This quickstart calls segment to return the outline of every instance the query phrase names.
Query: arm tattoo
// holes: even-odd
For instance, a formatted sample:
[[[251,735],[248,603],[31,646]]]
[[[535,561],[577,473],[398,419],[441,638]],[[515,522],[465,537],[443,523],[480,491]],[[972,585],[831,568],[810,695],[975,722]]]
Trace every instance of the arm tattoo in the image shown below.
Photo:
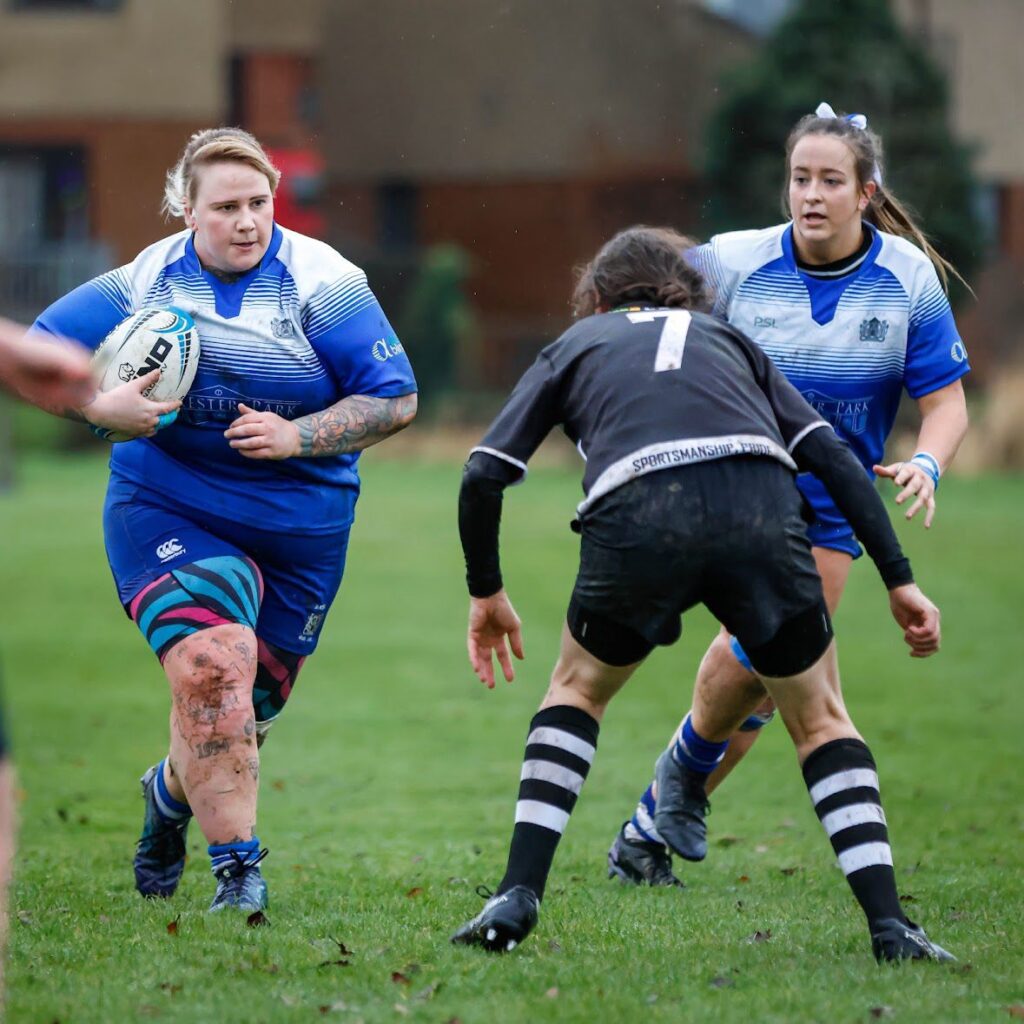
[[[302,417],[294,421],[299,432],[301,448],[300,455],[306,457],[331,456],[360,451],[383,440],[407,426],[415,416],[418,397],[413,393],[407,395],[385,398],[361,395],[350,396],[320,412]]]

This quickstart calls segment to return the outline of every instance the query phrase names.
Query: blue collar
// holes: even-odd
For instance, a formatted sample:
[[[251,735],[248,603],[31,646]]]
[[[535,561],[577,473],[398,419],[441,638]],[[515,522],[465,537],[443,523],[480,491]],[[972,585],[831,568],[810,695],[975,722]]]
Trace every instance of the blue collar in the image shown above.
[[[283,241],[283,233],[275,222],[272,229],[272,237],[265,253],[257,265],[239,276],[233,284],[247,283],[261,273],[275,258]],[[190,272],[201,277],[209,273],[205,271],[195,251],[194,232],[187,238],[184,258],[185,264]],[[215,274],[209,276],[215,279]]]
[[[783,253],[783,259],[786,266],[793,274],[799,275],[800,271],[796,261],[793,238],[793,222],[791,221],[784,230],[781,241]],[[874,264],[882,246],[881,236],[877,228],[867,221],[862,221],[863,225],[873,236],[872,243],[864,260],[858,271],[862,271]]]

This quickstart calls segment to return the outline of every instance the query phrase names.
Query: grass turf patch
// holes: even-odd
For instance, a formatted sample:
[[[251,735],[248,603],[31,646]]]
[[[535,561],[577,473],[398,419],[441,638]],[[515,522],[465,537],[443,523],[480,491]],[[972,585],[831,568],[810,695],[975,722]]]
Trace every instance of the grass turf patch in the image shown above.
[[[1007,1020],[1006,1007],[1023,1004],[1020,847],[1024,834],[1019,768],[1022,647],[1017,542],[1024,485],[1021,480],[944,480],[935,528],[898,524],[922,586],[944,610],[945,649],[924,663],[907,658],[876,573],[867,560],[856,566],[836,624],[847,703],[877,758],[901,890],[909,915],[960,957],[959,965],[879,969],[871,958],[864,924],[812,811],[783,727],[771,725],[746,764],[715,798],[709,860],[683,869],[686,891],[634,890],[605,879],[604,853],[649,778],[652,762],[688,703],[695,665],[715,627],[702,609],[688,615],[681,644],[658,652],[612,704],[593,770],[559,851],[537,932],[510,957],[493,958],[446,943],[452,930],[481,907],[473,888],[498,881],[504,865],[526,727],[547,682],[575,569],[577,538],[566,528],[579,493],[576,473],[542,469],[507,497],[502,550],[507,587],[523,619],[527,657],[514,684],[488,694],[470,673],[464,650],[466,602],[454,519],[459,466],[375,461],[370,453],[342,591],[287,710],[264,747],[259,834],[268,848],[269,926],[249,928],[241,915],[205,915],[213,887],[202,837],[193,826],[184,885],[170,902],[144,902],[133,893],[130,862],[143,808],[136,779],[165,752],[168,697],[159,666],[118,605],[103,555],[99,519],[106,472],[94,457],[28,462],[18,492],[0,501],[5,609],[0,626],[8,706],[22,788],[20,849],[13,901],[8,1013],[15,1021],[250,1020],[588,1021],[625,1019],[750,1021]]]

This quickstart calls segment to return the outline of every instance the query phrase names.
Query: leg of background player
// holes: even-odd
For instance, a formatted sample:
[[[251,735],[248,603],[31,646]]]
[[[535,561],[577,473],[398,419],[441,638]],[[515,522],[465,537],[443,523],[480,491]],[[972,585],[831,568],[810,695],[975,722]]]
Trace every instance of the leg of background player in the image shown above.
[[[760,729],[734,731],[731,722],[742,722],[753,712],[771,708],[770,700],[761,707],[767,695],[759,679],[737,661],[727,633],[723,630],[713,641],[701,663],[695,683],[691,727],[700,738],[712,744],[728,741],[724,755],[710,773],[700,771],[701,765],[692,765],[696,775],[704,777],[704,794],[710,794],[719,786],[755,743]],[[815,546],[812,551],[823,586],[824,595],[830,614],[834,614],[845,587],[852,561],[848,553]],[[660,844],[662,840],[653,819],[657,806],[657,783],[653,779],[639,802],[631,819],[624,825],[619,838],[627,843],[624,852],[628,856],[628,843]],[[686,805],[700,818],[698,805],[703,805],[704,796],[696,792]],[[685,717],[673,734],[667,750],[681,749],[678,742],[685,723]],[[688,814],[684,827],[693,825]]]

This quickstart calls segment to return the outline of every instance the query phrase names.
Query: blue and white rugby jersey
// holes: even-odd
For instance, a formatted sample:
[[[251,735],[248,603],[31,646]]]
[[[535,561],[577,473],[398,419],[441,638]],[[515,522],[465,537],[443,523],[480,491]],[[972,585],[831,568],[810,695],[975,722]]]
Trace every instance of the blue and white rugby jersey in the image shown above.
[[[350,394],[392,397],[415,392],[417,383],[404,350],[367,283],[365,274],[324,243],[275,225],[270,245],[260,264],[231,284],[222,282],[200,266],[189,230],[166,238],[145,249],[132,263],[87,282],[50,306],[34,325],[49,332],[79,339],[95,350],[115,325],[139,308],[174,305],[192,314],[202,342],[198,372],[177,421],[154,436],[114,445],[110,461],[112,475],[129,480],[149,495],[263,528],[302,533],[327,533],[350,525],[359,488],[358,454],[276,461],[248,460],[230,447],[222,432],[238,414],[238,402],[292,419],[325,409]]]
[[[886,439],[893,426],[903,387],[915,399],[948,385],[969,372],[966,352],[935,270],[926,255],[910,242],[867,225],[875,237],[859,268],[835,279],[819,278],[801,272],[795,260],[791,223],[765,229],[725,233],[687,254],[716,292],[713,311],[756,341],[808,401],[849,445],[867,471],[882,459]]]

